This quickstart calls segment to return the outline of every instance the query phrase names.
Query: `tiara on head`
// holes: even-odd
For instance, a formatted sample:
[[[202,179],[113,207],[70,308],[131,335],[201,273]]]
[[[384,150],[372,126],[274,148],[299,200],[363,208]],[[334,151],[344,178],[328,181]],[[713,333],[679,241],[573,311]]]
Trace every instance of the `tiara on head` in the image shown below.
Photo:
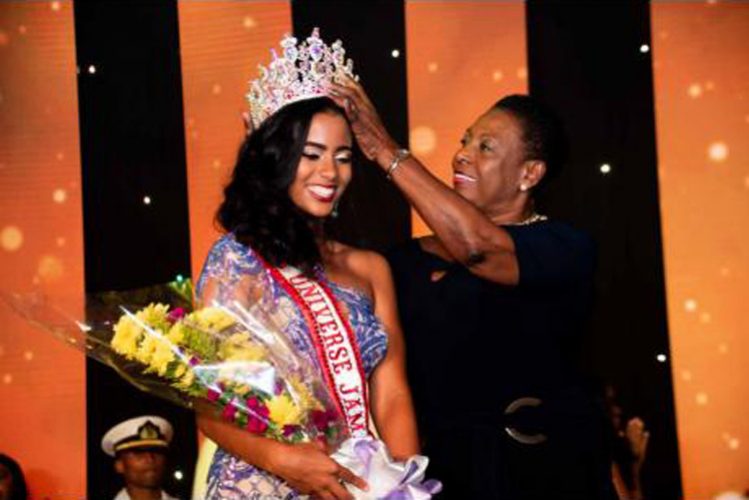
[[[345,58],[345,52],[340,39],[328,47],[319,36],[319,28],[314,28],[313,32],[305,41],[297,45],[297,38],[287,34],[281,41],[282,57],[272,48],[272,60],[268,67],[258,65],[260,77],[250,82],[250,90],[247,96],[253,125],[255,129],[266,119],[288,104],[299,101],[328,95],[329,85],[345,76],[357,80],[353,72],[353,61]]]

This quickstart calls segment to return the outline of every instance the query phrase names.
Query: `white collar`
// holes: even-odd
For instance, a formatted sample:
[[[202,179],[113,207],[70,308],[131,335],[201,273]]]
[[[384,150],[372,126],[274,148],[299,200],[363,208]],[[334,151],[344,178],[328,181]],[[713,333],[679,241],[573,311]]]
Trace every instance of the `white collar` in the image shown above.
[[[122,488],[114,498],[114,500],[131,500],[126,488]],[[162,491],[161,500],[180,500],[175,497],[173,497],[168,494],[163,490]]]

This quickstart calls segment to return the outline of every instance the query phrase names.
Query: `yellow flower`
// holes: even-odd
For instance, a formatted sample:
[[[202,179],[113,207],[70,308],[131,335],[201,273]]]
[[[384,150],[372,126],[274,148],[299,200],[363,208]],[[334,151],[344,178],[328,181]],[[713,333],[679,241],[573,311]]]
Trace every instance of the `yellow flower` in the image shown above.
[[[181,389],[187,389],[191,386],[194,381],[195,377],[194,373],[192,369],[187,369],[183,376],[181,377],[179,381],[174,384],[177,387]]]
[[[185,325],[181,322],[176,322],[170,329],[166,336],[169,341],[178,346],[183,340],[185,335]]]
[[[317,400],[309,389],[297,376],[291,376],[289,380],[298,401],[305,411],[309,411],[315,409],[322,409],[321,403]]]
[[[154,329],[162,329],[167,323],[167,317],[169,306],[162,304],[156,304],[152,303],[137,312],[134,317],[127,315],[123,315],[114,327],[114,335],[110,343],[115,350],[129,359],[135,358],[147,364],[154,347],[149,344],[144,347],[137,345],[146,331],[143,327],[144,325]]]
[[[161,377],[167,372],[168,364],[174,360],[175,356],[170,343],[166,338],[158,338],[155,343],[155,347],[152,354],[150,365]]]
[[[225,361],[246,361],[250,362],[263,361],[266,357],[266,352],[264,348],[256,343],[243,346],[233,346],[235,345],[222,346],[222,356]]]
[[[239,396],[243,396],[250,392],[250,387],[246,385],[242,384],[235,387],[233,392]]]
[[[165,304],[157,304],[151,303],[136,313],[135,316],[140,320],[149,325],[157,327],[167,321],[166,318],[169,313],[169,306]]]
[[[288,395],[284,394],[276,396],[266,402],[269,412],[270,420],[280,427],[288,425],[297,425],[301,424],[303,414],[299,407],[294,403]]]
[[[211,331],[220,331],[232,326],[235,322],[234,318],[228,313],[222,309],[217,307],[206,307],[189,314],[188,319],[198,327],[204,329]]]
[[[133,359],[137,346],[138,341],[142,333],[142,329],[129,316],[122,316],[114,327],[114,335],[111,341],[111,345],[115,351],[123,355],[129,359]]]
[[[226,340],[227,343],[238,345],[242,345],[251,342],[251,339],[249,333],[245,331],[241,331],[233,334],[229,336]]]
[[[219,351],[219,357],[226,361],[264,361],[267,357],[267,350],[260,344],[253,342],[247,332],[239,332],[231,335],[226,340],[222,342]]]
[[[151,358],[156,348],[157,341],[153,334],[147,332],[134,354],[136,360],[143,364],[148,365],[150,364]]]

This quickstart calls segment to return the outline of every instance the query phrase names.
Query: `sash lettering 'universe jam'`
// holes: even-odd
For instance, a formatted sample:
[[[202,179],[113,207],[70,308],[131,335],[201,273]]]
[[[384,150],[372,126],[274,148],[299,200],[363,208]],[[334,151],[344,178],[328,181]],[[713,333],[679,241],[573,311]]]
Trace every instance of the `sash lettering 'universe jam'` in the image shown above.
[[[335,396],[339,409],[346,420],[349,429],[353,437],[368,436],[368,415],[366,379],[355,339],[349,324],[342,317],[332,294],[322,283],[308,278],[295,269],[287,267],[281,270],[271,269],[272,275],[281,282],[302,310],[311,332],[315,346],[328,386]]]

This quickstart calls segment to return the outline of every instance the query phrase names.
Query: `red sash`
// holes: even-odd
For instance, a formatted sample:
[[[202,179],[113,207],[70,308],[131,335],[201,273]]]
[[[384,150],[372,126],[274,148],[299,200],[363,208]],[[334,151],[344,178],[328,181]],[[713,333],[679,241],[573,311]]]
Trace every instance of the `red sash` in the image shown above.
[[[265,264],[273,277],[289,294],[302,312],[311,334],[318,358],[328,387],[335,398],[339,411],[344,417],[352,437],[363,437],[369,435],[367,382],[358,346],[349,322],[344,319],[333,294],[324,283],[307,277],[293,267],[276,268]]]

